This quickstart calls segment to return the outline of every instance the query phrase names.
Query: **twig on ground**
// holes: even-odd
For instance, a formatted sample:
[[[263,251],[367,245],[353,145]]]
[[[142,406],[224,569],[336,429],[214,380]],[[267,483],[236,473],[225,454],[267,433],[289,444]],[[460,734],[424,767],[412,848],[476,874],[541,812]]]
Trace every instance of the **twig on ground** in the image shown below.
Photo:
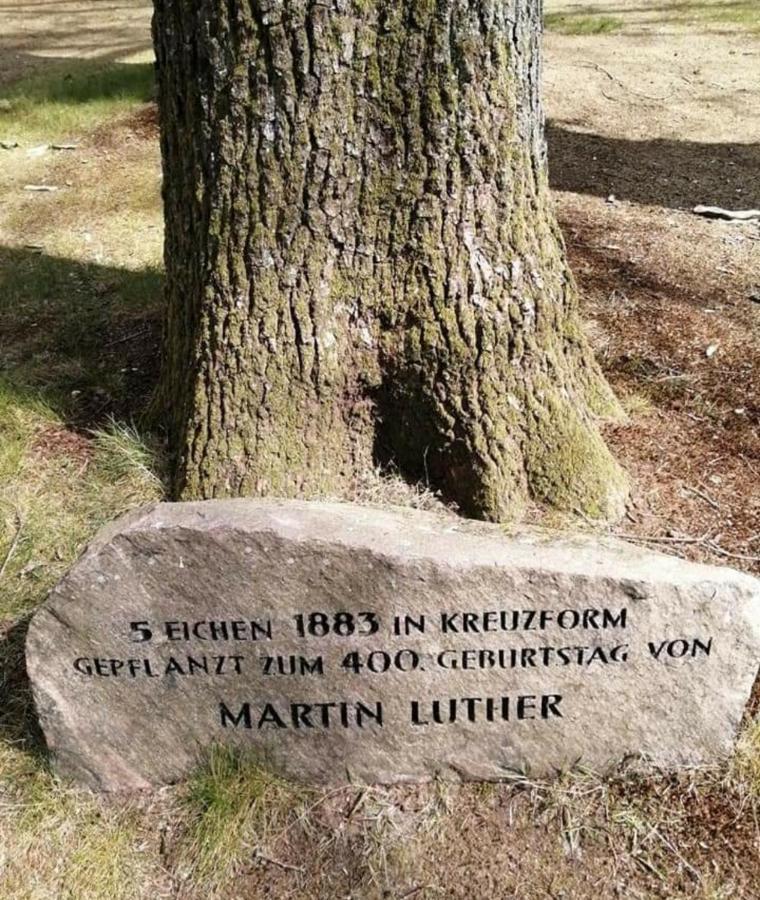
[[[651,536],[635,535],[616,531],[615,536],[627,540],[654,543],[671,543],[694,544],[702,544],[707,538],[707,533],[701,537],[687,536],[680,537],[668,536]]]
[[[144,336],[150,333],[151,329],[145,328],[135,332],[131,333],[125,336],[105,342],[104,347],[108,347],[123,343],[139,337]]]
[[[637,90],[627,85],[602,66],[591,61],[582,61],[576,65],[588,68],[592,68],[608,77],[611,81],[630,93],[648,100],[660,102],[668,99],[673,96],[674,90],[662,97],[656,97]],[[615,100],[615,98],[607,98]]]
[[[423,885],[416,885],[398,896],[398,900],[407,900],[426,888],[429,886]]]
[[[719,555],[729,558],[737,559],[749,562],[760,562],[760,556],[755,556],[728,551],[716,543],[708,539],[704,544],[706,548]]]
[[[361,807],[368,793],[368,788],[364,787],[361,791],[360,790],[354,799],[346,815],[346,819],[351,819],[356,811]]]
[[[573,507],[572,512],[583,518],[586,523],[590,526],[596,530],[598,530],[601,523],[597,521],[596,522],[586,515],[583,510],[578,507]]]
[[[731,210],[718,207],[698,205],[692,209],[694,214],[709,218],[743,221],[746,221],[760,218],[760,209],[736,210]]]
[[[279,867],[285,870],[302,872],[304,867],[290,864],[264,854],[258,847],[254,852],[254,857],[262,861]]]
[[[16,531],[13,539],[0,568],[0,579],[4,576],[7,567],[17,548],[24,525],[23,519],[20,513],[17,510],[15,514],[16,524]]]
[[[717,510],[721,509],[719,503],[705,493],[696,488],[687,485],[683,485],[684,490],[698,497],[710,505],[713,509]]]

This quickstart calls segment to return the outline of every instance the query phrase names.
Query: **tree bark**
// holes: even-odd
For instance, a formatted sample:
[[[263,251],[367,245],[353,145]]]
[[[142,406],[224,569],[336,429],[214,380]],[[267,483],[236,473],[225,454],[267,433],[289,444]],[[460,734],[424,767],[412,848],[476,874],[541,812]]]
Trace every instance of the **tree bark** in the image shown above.
[[[626,479],[602,441],[595,420],[620,411],[586,344],[578,322],[576,293],[548,196],[539,82],[540,1],[511,0],[155,0],[154,37],[157,55],[166,223],[167,308],[162,392],[174,461],[174,489],[178,498],[247,495],[310,496],[350,492],[357,475],[378,461],[392,462],[409,478],[426,477],[467,514],[499,521],[517,516],[527,496],[594,515],[618,515],[626,494]]]

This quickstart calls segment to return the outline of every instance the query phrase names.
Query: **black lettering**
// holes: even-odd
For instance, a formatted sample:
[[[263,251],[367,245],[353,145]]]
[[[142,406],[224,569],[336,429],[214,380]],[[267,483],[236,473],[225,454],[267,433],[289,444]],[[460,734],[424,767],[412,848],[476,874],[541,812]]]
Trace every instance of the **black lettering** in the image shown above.
[[[250,707],[249,703],[242,704],[239,713],[235,717],[223,701],[219,703],[221,724],[225,729],[230,724],[234,727],[243,727],[248,729],[252,729],[252,723]]]
[[[411,719],[412,725],[417,726],[429,724],[427,720],[423,721],[420,717],[420,705],[419,701],[413,700],[411,703]]]
[[[596,621],[599,615],[599,611],[595,609],[584,610],[583,619],[583,627],[587,629],[590,628],[598,629],[597,621]]]
[[[271,725],[277,728],[287,728],[286,724],[279,715],[274,707],[271,703],[267,703],[258,721],[258,728],[260,729],[266,725]]]
[[[165,675],[174,674],[184,675],[185,673],[181,665],[175,657],[170,657],[168,662],[165,668]]]
[[[365,717],[373,721],[379,726],[383,726],[383,707],[380,701],[375,702],[374,709],[360,701],[356,701],[356,715],[358,727],[363,728]]]
[[[577,627],[580,621],[580,615],[577,610],[565,609],[560,612],[557,618],[557,623],[561,629],[573,629]]]
[[[541,698],[541,718],[546,719],[550,717],[563,717],[563,715],[558,708],[562,700],[562,695],[554,694],[544,695]]]
[[[73,664],[75,670],[84,675],[91,676],[93,673],[91,661],[87,658],[77,658]]]
[[[542,630],[546,628],[549,623],[553,621],[554,617],[552,612],[545,610],[541,610],[539,617],[539,626]]]
[[[602,617],[603,623],[602,627],[607,628],[613,628],[617,627],[622,629],[626,628],[627,620],[627,608],[621,608],[615,616],[612,611],[605,608],[602,612]]]
[[[471,631],[476,633],[480,632],[478,621],[478,614],[471,612],[462,613],[462,618],[463,630],[468,633]]]
[[[168,621],[164,623],[165,634],[168,640],[188,640],[187,623],[175,621]]]
[[[535,704],[536,697],[533,695],[521,695],[518,697],[517,708],[517,719],[530,719],[534,718]]]
[[[441,628],[442,632],[446,633],[448,632],[459,633],[459,630],[456,625],[455,620],[459,618],[459,613],[441,613]]]
[[[250,621],[251,635],[251,640],[256,641],[262,639],[272,639],[272,627],[271,620],[267,620],[264,624],[256,621]]]
[[[293,727],[300,728],[301,726],[310,728],[314,727],[309,718],[312,708],[310,704],[295,703],[291,705],[291,714]]]
[[[199,659],[189,656],[187,658],[188,670],[188,674],[193,675],[197,669],[207,674],[208,674],[208,660],[206,656],[204,656]],[[219,659],[224,659],[224,657],[216,657],[217,661]],[[219,669],[217,665],[217,669],[216,673],[219,674]]]

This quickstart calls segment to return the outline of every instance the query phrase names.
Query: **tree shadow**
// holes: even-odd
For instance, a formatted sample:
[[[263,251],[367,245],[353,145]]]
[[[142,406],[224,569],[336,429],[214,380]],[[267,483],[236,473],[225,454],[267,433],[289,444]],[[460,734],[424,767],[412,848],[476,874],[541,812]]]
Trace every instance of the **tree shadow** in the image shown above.
[[[39,762],[43,763],[47,758],[47,746],[35,710],[31,686],[26,667],[25,652],[25,643],[31,615],[27,615],[6,629],[0,626],[0,695],[2,702],[0,709],[0,740],[3,744],[14,746],[28,753]]]
[[[0,30],[0,81],[11,81],[32,72],[45,70],[57,62],[88,60],[116,60],[151,50],[150,24],[151,4],[146,0],[122,0],[117,4],[91,3],[72,4],[66,0],[45,0],[41,2],[21,2],[4,0],[0,5],[0,15],[3,19],[3,26]]]
[[[81,104],[113,99],[130,100],[136,103],[148,102],[153,95],[154,67],[152,62],[134,63],[119,63],[107,55],[96,59],[44,58],[44,66],[39,64],[19,77],[0,86],[0,96],[11,104],[12,113],[14,99],[21,98],[28,104]]]
[[[1,247],[0,252],[0,386],[12,412],[41,401],[54,411],[70,429],[87,431],[104,424],[111,417],[122,420],[140,420],[146,413],[157,377],[163,273],[156,269],[135,271],[37,254],[29,250]],[[0,743],[17,747],[42,762],[46,757],[45,743],[38,724],[26,669],[24,648],[30,615],[0,624]]]
[[[163,275],[159,269],[130,270],[38,254],[27,250],[0,247],[0,334],[3,350],[0,360],[0,378],[17,391],[39,397],[69,425],[79,429],[92,429],[112,417],[127,420],[140,419],[146,410],[157,377],[160,336],[160,315]]]
[[[614,194],[617,199],[649,205],[690,209],[697,204],[714,205],[732,208],[756,207],[760,201],[760,144],[720,143],[703,143],[657,139],[637,141],[609,137],[577,131],[557,122],[549,122],[547,126],[550,184],[553,189],[604,197]]]

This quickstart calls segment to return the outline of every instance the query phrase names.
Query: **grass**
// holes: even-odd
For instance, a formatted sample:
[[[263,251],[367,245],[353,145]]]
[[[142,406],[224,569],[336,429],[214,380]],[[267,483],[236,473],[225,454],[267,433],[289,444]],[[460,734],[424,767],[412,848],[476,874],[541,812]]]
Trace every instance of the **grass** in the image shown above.
[[[0,380],[0,614],[0,621],[16,623],[0,639],[0,692],[4,700],[0,712],[0,896],[16,900],[71,897],[80,900],[141,897],[136,886],[157,881],[161,867],[155,851],[148,852],[141,839],[142,818],[129,803],[111,803],[75,792],[49,774],[34,718],[23,666],[23,646],[26,618],[75,559],[88,538],[102,524],[135,505],[162,496],[154,455],[132,426],[111,423],[89,435],[75,433],[37,394]]]
[[[127,900],[136,896],[135,887],[159,876],[159,861],[156,854],[140,848],[141,819],[138,810],[130,804],[115,804],[93,797],[84,797],[62,786],[46,775],[38,776],[11,800],[5,796],[0,805],[0,895],[15,900],[35,900],[65,898],[84,900]]]
[[[544,19],[545,29],[566,35],[593,35],[615,33],[622,29],[625,23],[621,18],[607,15],[597,15],[589,10],[584,12],[563,13],[559,12],[546,14]]]
[[[0,332],[4,337],[0,366],[0,695],[0,897],[41,900],[155,897],[164,877],[157,844],[145,840],[145,812],[129,802],[109,802],[73,791],[49,773],[24,670],[24,639],[28,618],[101,525],[135,506],[162,497],[160,447],[135,425],[153,386],[157,317],[163,279],[157,263],[160,231],[146,232],[160,217],[156,153],[126,146],[117,164],[109,155],[113,148],[36,161],[59,182],[72,181],[70,194],[26,196],[20,186],[33,179],[23,151],[3,151],[5,201],[0,226],[20,244],[0,248]],[[14,83],[0,94],[0,137],[26,141],[80,140],[89,130],[137,108],[151,96],[150,66],[120,66],[71,60]],[[108,166],[93,179],[82,158]],[[114,265],[101,261],[109,256],[120,261]],[[22,244],[40,244],[43,253]],[[92,180],[93,190],[77,189]],[[90,243],[76,235],[95,235]]]
[[[760,801],[760,716],[747,724],[738,741],[736,751],[731,763],[731,775],[739,783],[743,785],[750,796]]]
[[[17,80],[0,89],[0,141],[27,143],[42,140],[60,142],[78,139],[83,132],[90,130],[106,121],[127,113],[150,100],[153,93],[153,65],[148,63],[122,64],[72,59],[65,62],[52,64],[42,71]]]
[[[717,24],[738,25],[753,31],[760,29],[760,8],[754,0],[714,0],[710,3],[703,0],[684,0],[675,3],[666,11],[664,17],[666,21],[697,25],[706,24]]]
[[[661,27],[668,24],[675,24],[702,30],[707,26],[730,26],[753,33],[760,31],[760,5],[754,0],[677,0],[666,5],[659,0],[644,0],[629,11],[624,5],[599,2],[576,8],[564,9],[562,4],[548,4],[550,9],[554,5],[562,7],[546,13],[544,21],[547,30],[566,35],[580,36],[619,33],[624,30],[631,31],[642,25]]]
[[[131,803],[114,804],[100,798],[82,795],[61,784],[34,760],[0,745],[0,770],[4,774],[0,786],[0,896],[15,900],[58,900],[63,897],[84,900],[131,900],[151,895],[134,887],[160,878],[158,855],[141,842],[141,819],[137,808]]]
[[[265,852],[273,845],[295,812],[302,807],[309,793],[271,774],[252,753],[216,746],[211,749],[207,760],[187,782],[180,799],[181,814],[187,826],[179,854],[179,867],[183,875],[212,895],[222,892],[233,877],[246,862],[250,863],[257,851]]]
[[[0,382],[0,559],[2,565],[0,619],[16,618],[30,612],[76,557],[86,540],[99,526],[133,506],[161,496],[162,491],[157,476],[147,473],[142,461],[151,453],[130,427],[112,425],[94,433],[94,441],[66,427],[62,420],[33,394],[27,394],[7,383]]]

